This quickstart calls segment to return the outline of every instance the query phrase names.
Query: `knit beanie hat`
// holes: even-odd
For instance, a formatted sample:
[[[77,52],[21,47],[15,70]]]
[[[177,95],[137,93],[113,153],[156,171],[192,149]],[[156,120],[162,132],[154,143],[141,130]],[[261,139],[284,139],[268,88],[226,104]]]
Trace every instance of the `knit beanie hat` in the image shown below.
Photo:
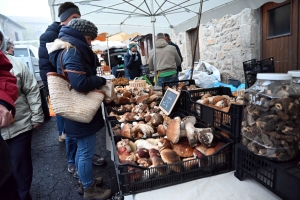
[[[131,50],[131,48],[138,46],[134,43],[132,43],[130,44],[129,45],[128,49]]]
[[[78,8],[79,7],[72,7],[66,10],[62,13],[59,15],[60,21],[63,22],[67,20],[72,14],[77,14],[81,16],[81,14]]]
[[[96,26],[91,22],[87,20],[78,18],[74,18],[69,22],[67,26],[69,26],[75,29],[81,33],[85,36],[91,36],[93,41],[97,36],[98,30]]]

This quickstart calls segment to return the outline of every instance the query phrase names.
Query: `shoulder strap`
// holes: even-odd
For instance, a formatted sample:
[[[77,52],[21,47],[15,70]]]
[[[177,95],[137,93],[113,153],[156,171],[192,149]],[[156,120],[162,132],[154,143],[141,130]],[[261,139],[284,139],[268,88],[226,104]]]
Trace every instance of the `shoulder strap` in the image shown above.
[[[60,64],[63,77],[64,75],[69,81],[68,74],[66,72],[74,73],[79,74],[86,74],[86,72],[84,71],[66,70],[65,68],[62,61],[63,55],[66,50],[67,49],[64,49],[61,54],[60,57]],[[84,61],[80,53],[83,69],[84,67]]]

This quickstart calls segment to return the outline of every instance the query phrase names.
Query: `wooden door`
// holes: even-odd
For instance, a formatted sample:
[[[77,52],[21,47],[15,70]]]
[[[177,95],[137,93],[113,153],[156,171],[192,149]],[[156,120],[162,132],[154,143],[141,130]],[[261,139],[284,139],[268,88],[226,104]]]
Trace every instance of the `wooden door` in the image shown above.
[[[290,70],[300,70],[299,62],[300,62],[299,30],[300,23],[299,20],[300,16],[299,11],[300,5],[298,0],[288,0],[284,2],[279,4],[275,3],[268,3],[262,6],[262,43],[261,41],[262,49],[262,57],[260,58],[264,59],[274,57],[275,72],[284,73]]]

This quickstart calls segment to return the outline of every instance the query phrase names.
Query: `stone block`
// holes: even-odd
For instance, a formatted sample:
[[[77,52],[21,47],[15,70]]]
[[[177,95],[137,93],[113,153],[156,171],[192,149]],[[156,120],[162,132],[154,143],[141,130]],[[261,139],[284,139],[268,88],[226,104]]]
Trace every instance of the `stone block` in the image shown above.
[[[224,52],[220,52],[218,55],[218,60],[223,60],[225,58],[226,54]]]
[[[232,49],[232,45],[230,44],[227,44],[223,45],[223,50],[226,51],[230,51]]]
[[[207,44],[210,45],[215,44],[215,40],[216,39],[212,38],[207,40]]]

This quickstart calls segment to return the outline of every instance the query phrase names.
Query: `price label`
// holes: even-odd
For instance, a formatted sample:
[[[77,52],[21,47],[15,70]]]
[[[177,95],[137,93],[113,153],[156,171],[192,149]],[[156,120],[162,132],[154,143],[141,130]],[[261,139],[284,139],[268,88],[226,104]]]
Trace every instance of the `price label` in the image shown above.
[[[251,93],[249,95],[249,100],[250,104],[254,105],[258,105],[261,106],[262,104],[261,98],[257,95],[259,94],[255,94]]]

